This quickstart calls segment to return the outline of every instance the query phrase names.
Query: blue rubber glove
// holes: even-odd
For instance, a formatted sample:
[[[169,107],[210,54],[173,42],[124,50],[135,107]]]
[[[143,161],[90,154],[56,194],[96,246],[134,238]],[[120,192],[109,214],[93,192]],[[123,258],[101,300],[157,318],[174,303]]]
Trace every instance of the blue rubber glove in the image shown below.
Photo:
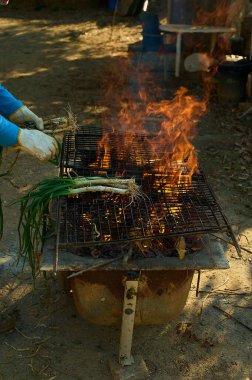
[[[16,111],[23,106],[23,103],[15,98],[12,94],[1,85],[0,86],[0,114],[6,118],[7,118]]]
[[[0,146],[12,146],[17,144],[18,142],[18,136],[20,129],[19,127],[12,123],[8,120],[4,118],[4,117],[0,115]]]

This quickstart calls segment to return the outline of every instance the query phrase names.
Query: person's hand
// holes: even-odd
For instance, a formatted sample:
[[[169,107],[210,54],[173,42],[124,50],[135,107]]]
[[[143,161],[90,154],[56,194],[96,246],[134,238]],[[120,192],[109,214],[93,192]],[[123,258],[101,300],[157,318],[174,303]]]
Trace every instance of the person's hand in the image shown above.
[[[23,125],[27,122],[31,122],[34,123],[36,128],[43,131],[44,127],[43,119],[38,117],[37,115],[33,113],[30,109],[25,106],[23,106],[17,110],[12,114],[8,117],[11,122],[20,126],[25,126]]]
[[[50,136],[45,134],[40,131],[36,130],[20,129],[18,140],[18,147],[22,150],[27,152],[31,154],[37,158],[42,161],[47,161],[54,158],[54,157],[57,152],[58,148],[56,140]]]

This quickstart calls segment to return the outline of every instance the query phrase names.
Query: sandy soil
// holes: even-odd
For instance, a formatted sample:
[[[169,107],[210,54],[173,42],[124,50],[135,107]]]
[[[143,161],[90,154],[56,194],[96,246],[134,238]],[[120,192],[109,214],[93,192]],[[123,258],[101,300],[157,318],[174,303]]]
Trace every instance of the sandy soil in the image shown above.
[[[110,62],[116,63],[119,56],[126,56],[128,45],[140,40],[140,24],[134,19],[117,19],[111,39],[111,17],[103,9],[76,11],[27,11],[0,9],[0,31],[1,51],[0,70],[2,83],[41,116],[65,115],[65,109],[69,104],[81,123],[92,123],[99,119],[101,109],[102,88],[101,81]],[[106,380],[111,378],[107,364],[108,358],[117,357],[120,328],[92,326],[79,317],[70,299],[62,289],[58,277],[40,278],[34,291],[28,267],[23,272],[13,264],[17,249],[17,232],[18,206],[5,207],[5,230],[0,252],[1,310],[12,314],[16,321],[16,328],[10,332],[0,334],[0,379],[9,380],[50,379],[79,380]],[[230,245],[224,244],[225,251],[230,263],[230,270],[203,271],[200,289],[209,293],[201,292],[199,297],[195,296],[196,279],[194,279],[186,307],[179,319],[162,326],[148,327],[137,327],[135,331],[133,352],[142,354],[150,371],[150,380],[183,379],[224,379],[247,380],[252,379],[252,326],[251,322],[252,294],[251,279],[252,275],[251,254],[244,252],[241,260]],[[250,127],[251,119],[238,120],[238,111],[235,107],[219,105],[214,98],[205,117],[200,123],[196,143],[201,163],[204,167],[221,204],[233,227],[241,244],[252,251],[251,160],[252,139]],[[1,180],[1,193],[5,205],[27,191],[39,179],[57,174],[57,170],[50,165],[41,164],[22,154],[10,176]],[[192,92],[201,94],[202,86],[200,77],[186,78],[175,81],[171,77],[167,84],[163,84],[162,71],[155,71],[156,78],[163,86],[164,94],[171,95],[176,88],[182,84],[188,86]],[[247,328],[212,306],[221,301],[222,308],[234,314]],[[3,169],[12,162],[15,153],[10,149],[5,153]]]

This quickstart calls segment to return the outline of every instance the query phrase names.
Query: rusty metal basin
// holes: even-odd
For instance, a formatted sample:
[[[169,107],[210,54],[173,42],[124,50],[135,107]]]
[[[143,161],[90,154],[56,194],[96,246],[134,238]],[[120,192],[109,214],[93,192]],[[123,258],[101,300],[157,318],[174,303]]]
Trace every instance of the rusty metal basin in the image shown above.
[[[162,324],[177,318],[185,306],[194,272],[194,270],[171,270],[153,271],[142,271],[139,281],[135,319],[135,324],[147,325]],[[99,270],[101,271],[87,272],[73,279],[71,283],[75,305],[80,315],[85,319],[92,323],[100,325],[112,325],[121,323],[123,305],[124,285],[127,275],[127,271]]]
[[[230,268],[222,247],[218,241],[208,238],[202,250],[186,256],[182,261],[176,257],[146,258],[130,260],[130,268],[125,268],[122,260],[108,264],[106,259],[95,259],[89,255],[83,256],[78,256],[66,250],[62,250],[59,254],[57,266],[57,271],[61,273],[65,284],[71,287],[75,305],[80,315],[89,322],[101,325],[113,325],[121,322],[124,293],[124,282],[132,271],[140,272],[135,321],[136,324],[162,324],[177,318],[185,306],[194,272],[203,269],[225,269]],[[44,246],[40,271],[55,271],[55,240],[48,240]],[[67,280],[68,275],[83,270],[87,271],[82,274]],[[103,268],[88,270],[95,264],[106,264]]]

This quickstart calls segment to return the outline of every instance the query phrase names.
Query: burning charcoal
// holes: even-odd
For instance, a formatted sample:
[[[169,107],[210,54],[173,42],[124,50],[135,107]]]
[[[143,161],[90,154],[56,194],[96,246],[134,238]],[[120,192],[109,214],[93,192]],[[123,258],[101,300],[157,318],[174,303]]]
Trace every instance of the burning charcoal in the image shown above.
[[[145,256],[147,256],[149,258],[153,258],[157,256],[156,253],[156,252],[146,249],[145,252]]]
[[[82,256],[90,255],[90,251],[89,247],[85,247],[84,249],[84,247],[80,248],[74,247],[72,246],[67,249],[67,251],[78,256],[84,257]]]
[[[132,257],[133,251],[133,246],[132,242],[131,242],[127,251],[124,255],[123,259],[123,263],[124,267],[126,265],[127,267],[128,263],[128,260]]]
[[[146,249],[151,248],[152,246],[151,240],[138,240],[134,241],[134,244],[138,249],[143,256],[146,256]]]
[[[190,237],[185,237],[186,245],[187,248],[193,252],[201,250],[203,245],[202,240],[200,236],[188,236]]]
[[[171,250],[168,249],[166,254],[164,255],[167,257],[177,257],[177,253],[176,249],[169,249]]]
[[[97,248],[95,247],[90,247],[90,252],[91,256],[97,258],[95,257],[99,257],[99,252]]]
[[[115,258],[120,255],[122,255],[122,251],[123,247],[119,244],[120,245],[107,245],[99,246],[99,258]]]
[[[186,250],[186,243],[184,237],[181,237],[177,238],[177,239],[175,243],[175,247],[177,251],[179,259],[182,260],[185,258]]]

